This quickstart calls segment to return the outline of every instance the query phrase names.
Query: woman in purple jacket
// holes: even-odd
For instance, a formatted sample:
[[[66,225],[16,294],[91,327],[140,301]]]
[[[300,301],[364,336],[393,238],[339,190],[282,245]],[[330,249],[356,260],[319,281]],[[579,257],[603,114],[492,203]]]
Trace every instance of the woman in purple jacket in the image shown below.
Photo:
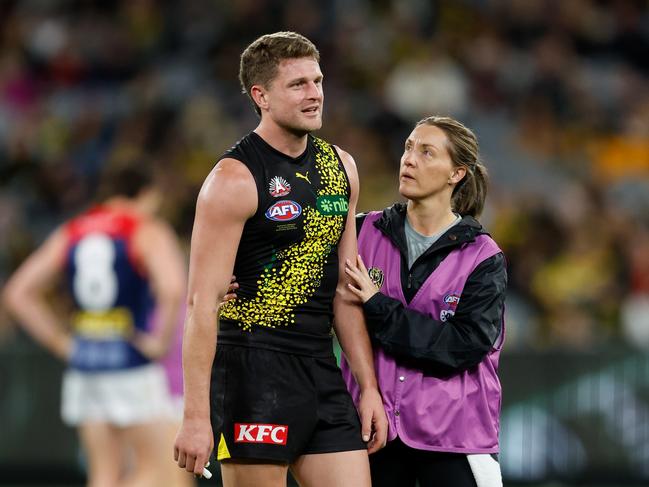
[[[486,170],[478,159],[478,145],[475,135],[458,121],[444,117],[430,117],[419,122],[406,141],[400,166],[399,192],[408,202],[359,216],[359,257],[356,263],[347,262],[346,271],[354,283],[348,286],[363,302],[369,332],[375,347],[375,366],[389,422],[388,446],[370,457],[373,486],[414,486],[418,481],[420,487],[502,486],[497,454],[501,388],[497,373],[498,361],[504,337],[503,311],[507,278],[505,259],[502,252],[476,219],[483,208],[486,192]],[[343,372],[352,395],[358,400],[359,390],[343,359]]]

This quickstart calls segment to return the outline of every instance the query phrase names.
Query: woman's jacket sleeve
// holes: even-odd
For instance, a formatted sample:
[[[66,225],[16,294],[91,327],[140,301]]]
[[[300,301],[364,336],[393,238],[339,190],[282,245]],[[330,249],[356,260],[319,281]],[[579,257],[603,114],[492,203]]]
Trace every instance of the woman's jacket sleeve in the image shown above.
[[[431,372],[454,373],[471,368],[481,362],[494,346],[502,332],[505,294],[507,285],[506,262],[503,254],[499,253],[480,263],[469,276],[464,287],[456,312],[445,321],[407,308],[398,300],[378,292],[363,305],[369,332],[374,344],[383,348],[387,353],[411,362],[414,366],[431,368]]]

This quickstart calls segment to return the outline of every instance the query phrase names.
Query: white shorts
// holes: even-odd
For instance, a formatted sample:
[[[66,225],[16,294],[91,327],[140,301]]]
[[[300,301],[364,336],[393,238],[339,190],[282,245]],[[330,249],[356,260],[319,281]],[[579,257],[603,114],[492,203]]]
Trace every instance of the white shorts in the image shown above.
[[[76,426],[89,422],[103,422],[122,427],[148,423],[161,420],[166,420],[170,417],[172,406],[166,378],[163,368],[157,364],[146,365],[118,371],[92,373],[69,370],[64,373],[62,387],[62,403],[61,410],[63,421],[70,426]]]

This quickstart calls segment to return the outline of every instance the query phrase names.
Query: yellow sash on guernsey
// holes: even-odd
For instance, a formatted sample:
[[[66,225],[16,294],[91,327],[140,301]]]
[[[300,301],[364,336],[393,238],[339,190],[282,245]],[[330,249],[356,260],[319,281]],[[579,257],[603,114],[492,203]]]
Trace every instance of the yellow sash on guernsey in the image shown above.
[[[93,339],[120,338],[128,338],[133,334],[134,326],[132,314],[128,308],[123,307],[119,307],[106,311],[80,311],[75,314],[73,318],[73,326],[76,333],[83,337]]]

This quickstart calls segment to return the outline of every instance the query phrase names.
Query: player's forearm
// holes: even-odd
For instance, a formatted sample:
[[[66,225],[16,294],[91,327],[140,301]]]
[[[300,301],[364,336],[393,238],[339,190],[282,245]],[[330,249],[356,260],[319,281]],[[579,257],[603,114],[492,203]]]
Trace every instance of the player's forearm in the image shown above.
[[[217,329],[216,323],[217,319],[216,308],[212,310],[198,309],[190,304],[188,310],[183,339],[183,367],[184,389],[184,418],[196,418],[209,419],[210,411],[210,394],[211,372],[216,349]]]
[[[43,297],[27,292],[8,290],[4,297],[7,308],[21,325],[35,341],[61,359],[68,360],[70,353],[72,340],[69,332],[66,331]]]
[[[346,303],[337,297],[334,303],[334,315],[341,318],[335,320],[335,331],[350,368],[361,390],[368,388],[378,388],[373,363],[373,355],[362,312],[359,306],[351,303]]]
[[[160,337],[167,350],[173,339],[175,331],[179,321],[179,316],[180,310],[183,300],[183,291],[181,286],[176,289],[169,289],[157,297],[158,318],[159,322],[156,332]]]

